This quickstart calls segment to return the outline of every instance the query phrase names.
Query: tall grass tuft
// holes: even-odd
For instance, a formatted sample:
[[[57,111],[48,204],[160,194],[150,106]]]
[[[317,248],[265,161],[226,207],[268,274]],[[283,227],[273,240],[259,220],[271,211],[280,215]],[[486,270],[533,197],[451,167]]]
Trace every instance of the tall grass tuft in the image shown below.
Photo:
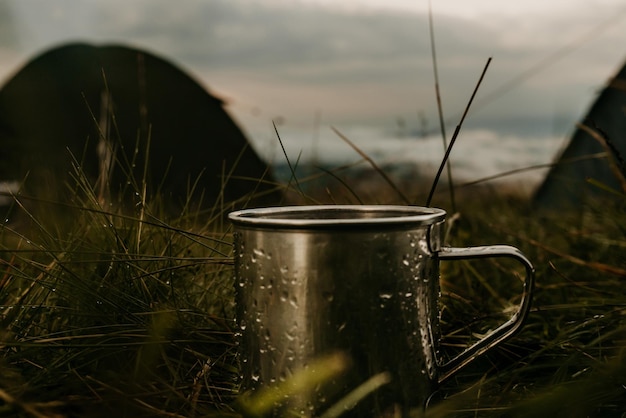
[[[10,217],[20,221],[4,223],[0,232],[0,416],[57,417],[74,416],[202,416],[217,411],[229,411],[234,397],[237,373],[232,328],[232,263],[227,231],[213,223],[202,223],[200,213],[185,213],[166,224],[165,215],[138,193],[135,211],[105,209],[86,179],[77,170],[77,186],[70,202],[53,202],[16,196]]]

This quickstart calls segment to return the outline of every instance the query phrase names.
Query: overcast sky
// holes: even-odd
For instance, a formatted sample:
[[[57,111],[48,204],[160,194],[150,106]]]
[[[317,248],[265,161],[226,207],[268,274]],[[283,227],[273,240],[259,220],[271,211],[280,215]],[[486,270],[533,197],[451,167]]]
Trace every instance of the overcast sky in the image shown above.
[[[311,127],[317,117],[322,124],[339,126],[374,125],[391,129],[401,118],[410,129],[418,129],[421,119],[431,129],[438,127],[428,24],[428,0],[175,0],[81,0],[2,0],[0,7],[0,78],[5,79],[29,58],[62,42],[79,40],[97,43],[129,43],[170,59],[197,78],[214,93],[229,99],[231,112],[250,130],[266,125],[280,116],[286,126]],[[454,127],[488,58],[494,57],[465,126],[515,133],[565,135],[589,105],[598,89],[625,61],[626,7],[623,0],[433,0],[434,27],[444,113]]]

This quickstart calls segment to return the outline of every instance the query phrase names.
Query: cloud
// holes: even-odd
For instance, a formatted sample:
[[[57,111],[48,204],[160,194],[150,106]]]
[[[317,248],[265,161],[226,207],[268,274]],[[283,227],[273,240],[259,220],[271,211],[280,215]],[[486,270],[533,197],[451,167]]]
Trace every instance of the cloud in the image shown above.
[[[322,111],[328,123],[392,124],[400,116],[417,125],[417,111],[423,111],[433,127],[437,118],[427,14],[422,12],[326,7],[311,2],[244,0],[181,0],[174,3],[164,0],[106,1],[85,0],[78,8],[73,0],[32,0],[28,2],[13,0],[11,4],[17,19],[22,48],[32,54],[59,42],[78,39],[96,42],[117,42],[133,44],[172,59],[214,90],[232,99],[235,112],[242,103],[265,110],[264,115],[283,115],[290,121],[310,121],[317,110]],[[497,126],[501,129],[554,129],[555,124],[566,124],[575,119],[593,97],[594,91],[620,65],[624,51],[618,50],[626,27],[619,8],[598,7],[596,14],[582,13],[572,6],[551,15],[527,14],[522,18],[513,14],[481,15],[480,19],[441,13],[435,15],[435,35],[444,110],[453,123],[457,122],[488,57],[493,56],[493,60],[468,121],[477,126]]]

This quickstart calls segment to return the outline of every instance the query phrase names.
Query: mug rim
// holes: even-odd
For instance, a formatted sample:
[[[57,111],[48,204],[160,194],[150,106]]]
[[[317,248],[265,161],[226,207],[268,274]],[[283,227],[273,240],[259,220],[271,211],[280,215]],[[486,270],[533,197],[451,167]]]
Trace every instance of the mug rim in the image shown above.
[[[306,228],[313,229],[323,227],[382,227],[408,225],[421,226],[436,224],[445,220],[446,213],[443,209],[430,207],[399,205],[302,205],[298,206],[284,206],[244,209],[229,213],[228,218],[233,224],[241,226],[275,228]]]

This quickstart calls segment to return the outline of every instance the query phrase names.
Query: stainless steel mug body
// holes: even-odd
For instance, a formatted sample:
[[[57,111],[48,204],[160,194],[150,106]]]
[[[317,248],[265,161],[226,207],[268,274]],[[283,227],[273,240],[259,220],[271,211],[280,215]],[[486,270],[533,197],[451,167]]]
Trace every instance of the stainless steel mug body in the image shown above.
[[[406,412],[409,408],[423,406],[437,384],[478,355],[512,334],[519,326],[528,309],[532,279],[532,267],[516,248],[506,246],[453,249],[441,246],[441,232],[446,213],[441,209],[405,206],[357,205],[351,206],[307,206],[252,209],[231,213],[230,218],[234,225],[237,317],[241,335],[242,390],[252,390],[286,382],[316,359],[340,351],[351,364],[344,374],[304,394],[289,397],[278,408],[295,409],[299,415],[316,415],[373,376],[385,373],[389,381],[358,403],[352,411],[355,416],[371,416],[393,408]],[[439,260],[505,255],[516,258],[527,266],[527,287],[519,312],[494,335],[490,335],[447,364],[438,362],[439,330]]]

